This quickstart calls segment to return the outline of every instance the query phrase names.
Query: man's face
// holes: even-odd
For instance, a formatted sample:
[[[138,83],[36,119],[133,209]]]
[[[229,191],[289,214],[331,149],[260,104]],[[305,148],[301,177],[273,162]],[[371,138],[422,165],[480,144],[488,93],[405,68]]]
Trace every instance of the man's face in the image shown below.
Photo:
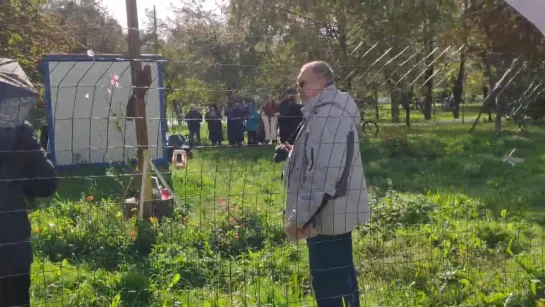
[[[325,87],[325,83],[323,78],[320,78],[313,73],[311,68],[304,68],[301,72],[297,80],[299,95],[303,104],[307,103],[309,101],[314,97],[319,94]]]

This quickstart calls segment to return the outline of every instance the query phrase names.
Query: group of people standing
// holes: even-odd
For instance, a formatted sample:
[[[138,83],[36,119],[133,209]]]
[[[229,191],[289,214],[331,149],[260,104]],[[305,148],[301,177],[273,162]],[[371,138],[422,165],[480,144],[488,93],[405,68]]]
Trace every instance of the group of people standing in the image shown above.
[[[249,99],[242,99],[238,101],[230,103],[224,108],[223,115],[217,105],[210,105],[204,116],[198,110],[196,106],[192,105],[190,111],[185,114],[185,120],[188,125],[190,142],[197,145],[201,145],[201,124],[203,120],[208,124],[209,139],[214,146],[221,145],[224,140],[223,126],[222,121],[224,115],[227,120],[227,140],[229,145],[238,146],[244,144],[246,134],[248,145],[256,145],[260,143],[267,144],[276,144],[279,136],[281,143],[288,142],[289,138],[295,133],[302,119],[301,105],[297,103],[295,97],[297,93],[295,90],[285,90],[281,103],[277,103],[272,99],[266,100],[259,109],[255,102]]]

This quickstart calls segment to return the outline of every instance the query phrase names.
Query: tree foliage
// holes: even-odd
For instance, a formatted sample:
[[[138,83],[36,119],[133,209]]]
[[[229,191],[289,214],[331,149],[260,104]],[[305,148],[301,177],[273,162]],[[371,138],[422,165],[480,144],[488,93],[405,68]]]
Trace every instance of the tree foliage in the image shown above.
[[[143,52],[162,54],[166,59],[164,77],[168,100],[187,104],[227,103],[235,93],[257,97],[276,96],[280,89],[293,85],[300,66],[305,62],[323,59],[333,65],[338,86],[361,98],[377,94],[391,99],[392,121],[399,121],[403,110],[406,114],[406,123],[410,124],[408,114],[412,108],[420,109],[429,120],[432,103],[451,94],[454,100],[453,117],[459,116],[459,107],[466,96],[479,96],[486,90],[500,118],[522,108],[515,108],[513,102],[530,101],[535,102],[540,90],[527,91],[527,87],[541,75],[545,56],[545,42],[539,31],[502,0],[487,0],[403,1],[393,6],[394,1],[379,1],[227,0],[221,14],[207,10],[199,1],[178,0],[172,4],[176,7],[173,19],[162,19],[147,11],[147,26],[142,31]],[[35,0],[13,0],[1,7],[0,16],[3,20],[0,35],[2,55],[17,58],[30,72],[36,72],[41,54],[55,52],[82,52],[91,48],[97,53],[117,53],[126,51],[126,38],[121,26],[103,9],[97,0],[52,0],[45,4]],[[485,112],[491,104],[484,102]],[[527,113],[534,109],[524,107]]]

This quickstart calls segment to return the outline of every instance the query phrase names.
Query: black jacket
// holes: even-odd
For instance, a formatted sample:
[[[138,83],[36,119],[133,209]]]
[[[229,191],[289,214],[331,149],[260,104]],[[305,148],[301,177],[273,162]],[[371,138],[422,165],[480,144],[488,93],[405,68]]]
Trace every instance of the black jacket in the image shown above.
[[[187,121],[188,127],[191,130],[199,130],[200,128],[200,123],[202,122],[203,118],[202,114],[198,111],[196,110],[192,110],[185,114],[185,120]]]
[[[12,128],[0,128],[0,276],[5,275],[28,273],[32,260],[32,253],[30,241],[31,230],[27,213],[26,198],[33,199],[40,197],[47,197],[54,194],[58,185],[58,181],[54,167],[40,146],[34,135],[34,131],[30,123],[26,122]]]

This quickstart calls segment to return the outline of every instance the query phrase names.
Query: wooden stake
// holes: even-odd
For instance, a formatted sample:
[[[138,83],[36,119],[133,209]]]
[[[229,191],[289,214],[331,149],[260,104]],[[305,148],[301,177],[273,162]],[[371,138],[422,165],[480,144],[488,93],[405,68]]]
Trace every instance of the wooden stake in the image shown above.
[[[151,75],[149,67],[143,70],[142,67],[140,51],[141,47],[136,0],[126,0],[128,35],[129,48],[128,53],[131,60],[131,72],[133,91],[129,104],[134,104],[130,107],[134,112],[138,150],[138,171],[142,171],[141,186],[141,191],[139,202],[139,219],[145,218],[145,211],[144,204],[152,201],[152,182],[147,161],[150,160],[146,110],[145,96],[146,90],[141,87],[146,85],[145,79],[147,74]]]

